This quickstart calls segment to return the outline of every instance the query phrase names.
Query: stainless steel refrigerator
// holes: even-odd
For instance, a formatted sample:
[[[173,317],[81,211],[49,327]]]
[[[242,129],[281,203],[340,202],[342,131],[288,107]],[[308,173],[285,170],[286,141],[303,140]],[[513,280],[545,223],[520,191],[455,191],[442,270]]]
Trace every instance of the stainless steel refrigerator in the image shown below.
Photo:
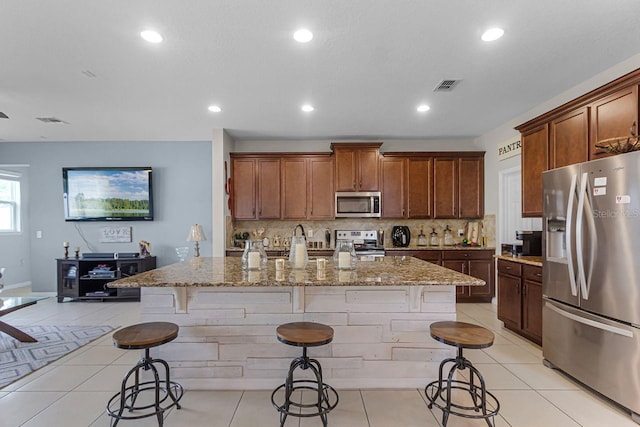
[[[595,390],[630,410],[635,421],[639,423],[640,405],[640,152],[633,152],[543,172],[543,353],[546,364],[558,368]]]

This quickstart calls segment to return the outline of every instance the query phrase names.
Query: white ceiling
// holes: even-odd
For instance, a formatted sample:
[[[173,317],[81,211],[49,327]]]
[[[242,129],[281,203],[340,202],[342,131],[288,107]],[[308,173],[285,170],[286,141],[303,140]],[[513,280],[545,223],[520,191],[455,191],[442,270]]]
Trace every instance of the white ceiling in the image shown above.
[[[639,0],[329,0],[0,0],[0,108],[10,119],[0,119],[0,139],[5,141],[162,140],[210,140],[212,128],[225,128],[236,140],[373,138],[381,139],[474,137],[483,134],[602,71],[640,52]],[[505,37],[493,43],[482,42],[479,35],[491,25],[505,28]],[[158,28],[166,42],[154,46],[139,38],[140,30]],[[293,31],[305,25],[316,35],[308,45],[293,41]],[[442,79],[462,79],[453,92],[437,93],[432,91]],[[56,117],[68,123],[43,124],[35,117]],[[317,108],[313,113],[301,113],[300,106],[308,101]],[[206,111],[209,104],[219,104],[224,110],[216,114]],[[420,102],[432,106],[425,115],[415,111]]]

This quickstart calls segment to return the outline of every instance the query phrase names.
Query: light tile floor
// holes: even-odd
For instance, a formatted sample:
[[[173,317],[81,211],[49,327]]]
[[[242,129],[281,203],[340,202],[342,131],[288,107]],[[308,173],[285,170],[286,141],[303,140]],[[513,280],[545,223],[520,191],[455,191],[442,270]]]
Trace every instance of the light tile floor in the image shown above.
[[[489,349],[467,351],[466,354],[484,375],[489,388],[499,399],[501,407],[495,426],[529,427],[596,426],[636,427],[625,412],[557,372],[542,366],[542,349],[505,329],[496,317],[496,307],[491,304],[458,304],[457,309],[459,320],[480,324],[494,331],[497,339]],[[139,353],[113,348],[110,334],[0,390],[0,427],[24,426],[29,427],[109,427],[109,420],[104,411],[104,405],[118,388],[121,377],[139,358]],[[387,427],[440,426],[441,411],[427,409],[423,391],[418,389],[387,390],[340,390],[340,404],[329,416],[329,425],[341,427]],[[188,391],[183,396],[181,410],[172,410],[166,415],[165,426],[249,427],[278,426],[278,415],[271,405],[269,391]],[[53,297],[34,305],[7,315],[2,319],[15,325],[44,324],[69,325],[86,325],[107,324],[119,327],[139,322],[139,303],[57,303]],[[469,420],[452,416],[447,425],[452,427],[487,426],[482,420]],[[308,427],[321,426],[320,420],[289,417],[285,426]],[[142,420],[122,422],[118,426],[157,426],[155,417]],[[0,296],[22,295],[29,289],[4,290]]]

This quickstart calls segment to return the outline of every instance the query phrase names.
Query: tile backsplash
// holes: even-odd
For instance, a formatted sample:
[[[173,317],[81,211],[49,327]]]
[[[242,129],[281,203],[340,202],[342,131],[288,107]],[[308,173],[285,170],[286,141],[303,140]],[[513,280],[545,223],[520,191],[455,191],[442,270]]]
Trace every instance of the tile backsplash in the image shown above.
[[[361,218],[355,219],[341,219],[322,221],[290,221],[280,220],[232,221],[230,217],[227,218],[227,247],[233,247],[234,235],[246,232],[252,235],[255,230],[264,229],[263,237],[269,237],[272,243],[276,236],[280,238],[291,237],[296,224],[301,224],[304,228],[308,241],[324,241],[325,232],[327,228],[331,233],[331,248],[334,248],[334,230],[384,230],[385,238],[385,247],[392,248],[391,235],[393,226],[398,225],[409,226],[411,234],[410,247],[415,247],[422,227],[428,240],[433,227],[438,234],[439,238],[443,238],[445,229],[448,224],[452,232],[456,243],[460,243],[463,238],[458,236],[458,229],[466,230],[468,222],[481,222],[487,247],[495,247],[496,243],[495,238],[496,232],[495,215],[486,215],[483,220],[400,220],[372,219]],[[314,237],[309,237],[311,230]]]

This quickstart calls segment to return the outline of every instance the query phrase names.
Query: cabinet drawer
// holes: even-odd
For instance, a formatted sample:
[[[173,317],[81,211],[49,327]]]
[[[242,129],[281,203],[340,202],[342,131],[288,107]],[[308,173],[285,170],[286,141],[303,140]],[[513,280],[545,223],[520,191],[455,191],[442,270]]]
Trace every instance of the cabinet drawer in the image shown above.
[[[540,283],[542,282],[542,267],[535,266],[529,265],[522,265],[522,275],[523,279],[532,281]]]
[[[483,250],[443,250],[443,260],[466,260],[471,259],[475,260],[482,259],[491,259],[493,255],[493,251]]]
[[[420,250],[422,251],[417,251],[413,252],[412,256],[413,256],[420,259],[433,262],[439,262],[441,259],[441,251],[437,250],[430,251],[428,250]]]
[[[517,276],[521,276],[522,270],[522,264],[517,263],[509,261],[498,260],[498,274],[507,274]]]

